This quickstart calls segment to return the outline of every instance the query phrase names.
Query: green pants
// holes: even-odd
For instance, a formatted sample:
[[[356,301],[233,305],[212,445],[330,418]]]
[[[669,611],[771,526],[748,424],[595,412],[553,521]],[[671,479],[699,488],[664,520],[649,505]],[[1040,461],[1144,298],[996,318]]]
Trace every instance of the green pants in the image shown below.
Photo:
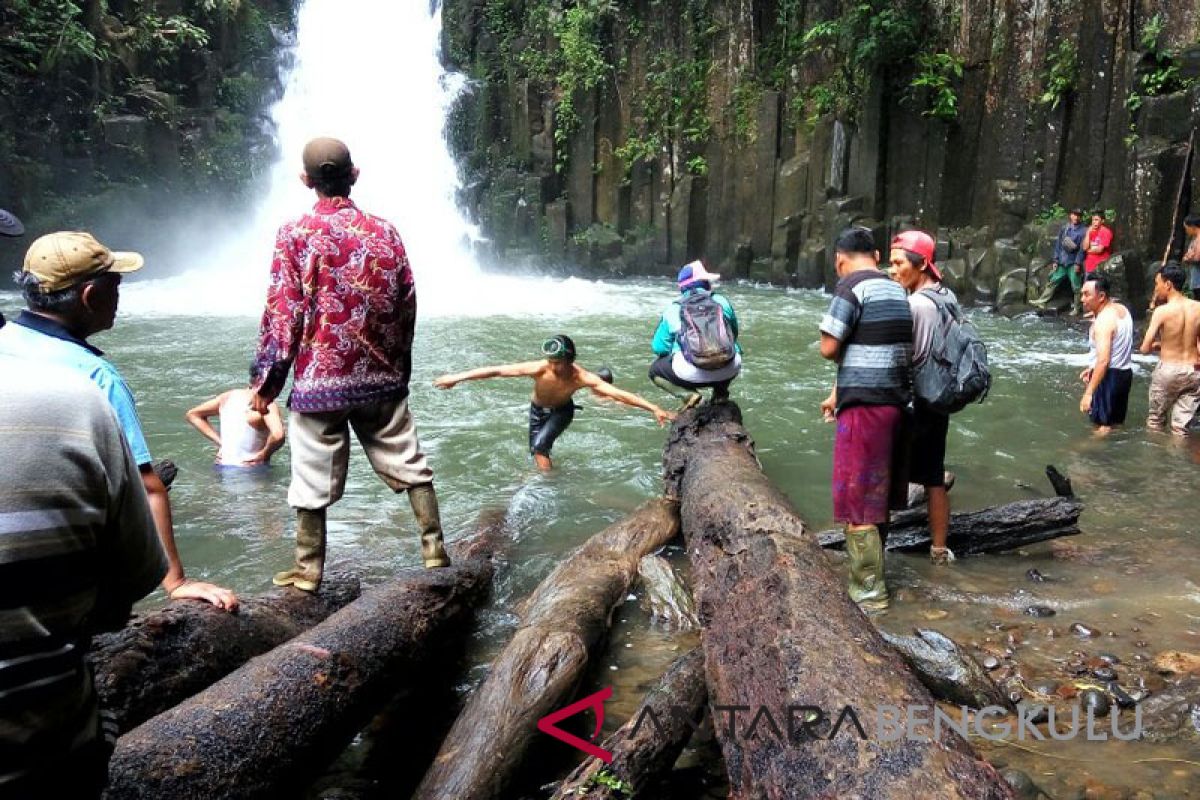
[[[1065,279],[1069,279],[1071,285],[1074,292],[1078,293],[1082,286],[1082,265],[1059,263],[1055,268],[1048,278],[1048,287],[1055,287]]]

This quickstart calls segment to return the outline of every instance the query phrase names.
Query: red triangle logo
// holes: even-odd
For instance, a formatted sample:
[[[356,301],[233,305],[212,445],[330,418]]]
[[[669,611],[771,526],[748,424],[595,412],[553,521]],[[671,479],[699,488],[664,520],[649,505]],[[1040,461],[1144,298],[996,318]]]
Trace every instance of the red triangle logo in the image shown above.
[[[609,764],[613,761],[613,753],[557,727],[556,723],[589,709],[593,710],[596,718],[595,730],[590,738],[594,739],[599,736],[604,720],[604,701],[611,697],[613,693],[612,687],[608,687],[548,715],[537,722],[538,730],[551,736]]]

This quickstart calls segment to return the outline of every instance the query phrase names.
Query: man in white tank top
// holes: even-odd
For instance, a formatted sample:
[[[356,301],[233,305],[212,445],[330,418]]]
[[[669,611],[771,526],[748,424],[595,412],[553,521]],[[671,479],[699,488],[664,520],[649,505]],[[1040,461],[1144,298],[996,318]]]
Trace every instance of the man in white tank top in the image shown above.
[[[269,464],[270,456],[283,445],[285,437],[283,422],[278,404],[271,402],[265,415],[252,410],[250,406],[251,393],[245,389],[234,389],[207,400],[188,411],[185,416],[190,424],[218,447],[215,464],[223,467],[250,468]],[[219,418],[219,431],[212,426],[210,419],[215,416]]]
[[[1111,298],[1111,287],[1107,276],[1092,272],[1084,283],[1081,293],[1081,300],[1085,310],[1095,317],[1088,337],[1093,355],[1091,365],[1081,373],[1080,377],[1087,385],[1080,402],[1080,411],[1088,415],[1099,434],[1107,434],[1114,426],[1124,424],[1132,381],[1133,322],[1131,312],[1124,306]]]

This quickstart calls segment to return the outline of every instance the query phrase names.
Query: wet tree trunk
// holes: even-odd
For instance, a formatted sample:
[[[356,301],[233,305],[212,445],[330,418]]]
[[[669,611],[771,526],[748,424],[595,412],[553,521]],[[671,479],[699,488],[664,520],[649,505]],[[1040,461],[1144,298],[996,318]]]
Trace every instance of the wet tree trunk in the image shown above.
[[[670,769],[704,717],[707,698],[703,654],[697,647],[675,660],[645,698],[629,721],[605,740],[601,746],[612,753],[613,761],[607,765],[599,759],[590,757],[561,783],[551,800],[631,800],[651,797],[652,785]],[[619,780],[627,789],[623,791],[612,784]],[[607,781],[596,780],[601,773],[612,778]]]
[[[523,606],[521,626],[491,666],[487,679],[473,694],[444,741],[438,755],[413,796],[414,800],[488,800],[499,796],[517,772],[537,730],[536,722],[570,699],[607,633],[613,612],[624,601],[637,572],[639,559],[667,543],[679,530],[677,507],[664,499],[646,503],[628,517],[601,531],[567,557],[539,586]]]
[[[440,668],[430,658],[447,638],[467,633],[471,618],[491,586],[493,559],[504,543],[503,524],[490,516],[476,533],[453,549],[451,568],[412,571],[373,589],[314,628],[258,658],[187,701],[141,725],[119,740],[110,767],[108,798],[167,797],[274,798],[297,792],[334,757],[399,685],[428,680],[427,671]]]
[[[127,731],[198,692],[237,669],[253,657],[266,652],[312,627],[357,598],[361,592],[357,577],[338,576],[326,580],[318,593],[311,594],[294,590],[280,590],[254,597],[242,597],[238,613],[232,614],[197,601],[178,601],[152,613],[136,615],[121,631],[95,637],[89,658],[94,670],[96,687],[101,708],[114,716],[120,731]]]
[[[868,797],[873,798],[1010,798],[1012,793],[999,774],[958,735],[944,727],[935,738],[927,725],[916,727],[923,737],[880,737],[877,722],[887,708],[925,707],[925,720],[935,700],[846,594],[845,585],[787,500],[762,473],[736,404],[719,404],[683,414],[673,428],[663,457],[668,490],[681,498],[682,527],[687,538],[701,623],[706,676],[717,737],[723,752],[734,798]]]
[[[968,556],[1007,551],[1050,539],[1079,534],[1078,520],[1084,505],[1072,496],[1024,500],[969,512],[952,513],[947,543],[956,556]],[[885,545],[888,551],[927,551],[930,544],[927,509],[915,508],[893,514]],[[844,549],[844,535],[842,531],[829,530],[817,534],[818,543],[824,548]]]

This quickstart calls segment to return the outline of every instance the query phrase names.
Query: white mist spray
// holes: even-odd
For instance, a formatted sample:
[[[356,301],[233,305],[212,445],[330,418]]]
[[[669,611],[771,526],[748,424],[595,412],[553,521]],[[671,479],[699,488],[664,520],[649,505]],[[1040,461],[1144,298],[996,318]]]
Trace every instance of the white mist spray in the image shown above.
[[[310,209],[315,196],[299,182],[301,150],[308,139],[329,135],[346,141],[362,174],[351,195],[363,209],[394,222],[404,240],[415,272],[421,316],[516,314],[564,315],[600,306],[601,286],[585,281],[517,278],[482,274],[471,255],[471,243],[479,236],[455,203],[460,179],[444,135],[447,113],[467,84],[463,76],[445,71],[440,59],[441,11],[420,0],[305,0],[298,10],[295,48],[281,99],[271,111],[280,147],[280,161],[273,167],[258,212],[238,230],[234,225],[229,236],[214,240],[211,252],[199,253],[183,276],[129,285],[122,308],[135,314],[258,315],[262,311],[275,232],[280,224]]]

